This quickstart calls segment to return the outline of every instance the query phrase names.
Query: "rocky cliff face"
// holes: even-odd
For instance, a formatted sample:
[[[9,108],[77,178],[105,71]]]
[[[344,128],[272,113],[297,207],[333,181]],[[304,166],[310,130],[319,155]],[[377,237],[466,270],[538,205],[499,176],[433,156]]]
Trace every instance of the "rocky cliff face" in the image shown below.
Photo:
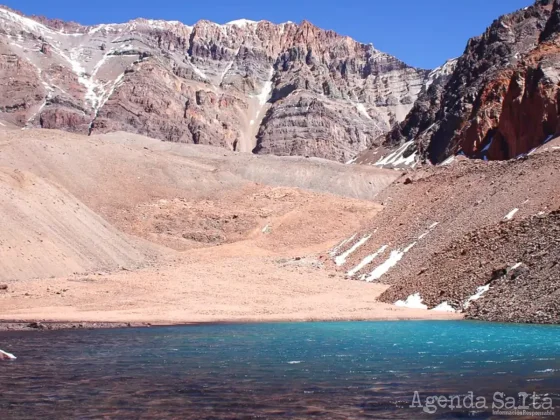
[[[558,84],[560,80],[560,2],[556,0],[538,0],[534,5],[497,19],[484,34],[469,41],[463,55],[457,60],[453,72],[431,86],[422,94],[409,115],[385,137],[386,144],[399,144],[413,139],[421,155],[436,163],[440,163],[450,156],[461,152],[470,157],[489,159],[509,159],[528,152],[560,132],[558,117]]]
[[[82,133],[124,130],[170,141],[216,145],[235,150],[284,155],[309,155],[338,160],[349,160],[407,115],[428,77],[428,72],[410,67],[373,47],[316,27],[308,22],[276,24],[241,20],[222,25],[203,20],[190,27],[181,23],[139,19],[123,24],[113,24],[85,27],[78,24],[40,18],[28,18],[5,8],[0,8],[0,110],[2,118],[23,127],[58,128]]]

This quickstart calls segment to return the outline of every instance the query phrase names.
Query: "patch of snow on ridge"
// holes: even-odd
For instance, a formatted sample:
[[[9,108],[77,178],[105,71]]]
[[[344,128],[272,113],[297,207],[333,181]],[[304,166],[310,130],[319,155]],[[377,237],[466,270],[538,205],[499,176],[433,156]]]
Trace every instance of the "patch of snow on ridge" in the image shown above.
[[[478,300],[490,289],[490,285],[489,284],[484,286],[478,287],[477,292],[466,300],[463,306],[466,309],[470,306],[471,302]]]
[[[260,94],[256,95],[256,97],[258,100],[261,107],[267,102],[269,98],[272,91],[272,78],[274,73],[274,69],[272,68],[271,67],[268,79],[263,86],[263,87]]]
[[[235,53],[232,60],[230,61],[222,73],[220,77],[220,84],[222,83],[229,70],[230,70],[238,54],[239,54],[240,48],[238,48]]]
[[[455,158],[456,157],[452,155],[440,164],[440,166],[445,166],[449,165],[454,162]]]
[[[380,265],[373,270],[365,279],[366,282],[371,282],[379,279],[400,261],[404,255],[404,251],[396,250],[392,251],[388,259]]]
[[[442,66],[436,68],[428,74],[428,78],[425,84],[426,91],[436,79],[442,76],[447,76],[453,73],[455,69],[456,64],[459,58],[457,58],[447,60]]]
[[[240,27],[246,27],[247,25],[259,23],[257,22],[252,20],[244,19],[237,19],[239,20],[234,20],[226,23],[225,25],[232,25]]]
[[[419,293],[415,293],[415,294],[408,296],[408,297],[405,301],[399,300],[395,302],[395,306],[410,308],[415,309],[428,309],[427,305],[423,304],[423,299],[422,299],[420,294]]]
[[[365,243],[371,238],[372,234],[369,235],[364,237],[357,242],[349,249],[340,255],[336,257],[335,258],[335,262],[337,266],[340,266],[345,264],[347,258],[361,246]]]
[[[344,240],[338,245],[332,249],[330,253],[329,253],[331,257],[333,257],[338,254],[338,251],[345,245],[353,240],[357,235],[357,233],[355,233],[349,238],[345,240]]]
[[[365,257],[359,264],[347,273],[348,278],[353,276],[359,272],[376,258],[380,255],[383,254],[388,247],[387,245],[383,245],[379,250],[374,253],[370,255]]]
[[[356,103],[356,107],[358,111],[368,119],[370,120],[372,119],[370,115],[368,113],[363,103]]]
[[[208,79],[208,78],[205,73],[204,73],[191,61],[189,61],[189,63],[191,66],[194,72],[199,76],[204,79]]]
[[[406,158],[403,156],[409,146],[415,142],[412,140],[405,143],[392,153],[385,157],[383,157],[373,165],[378,166],[394,166],[403,165],[408,166],[414,164],[416,160],[417,153],[415,152]]]
[[[86,88],[85,99],[86,104],[88,104],[96,111],[102,98],[102,93],[101,95],[96,92],[103,86],[93,80],[93,76],[88,75],[85,69],[79,61],[80,55],[79,51],[76,49],[71,50],[68,55],[54,46],[51,46],[55,52],[63,58],[70,64],[72,72],[77,75],[79,83]]]
[[[344,164],[348,165],[354,163],[357,159],[357,157],[356,157],[352,159],[351,159]]]
[[[519,210],[518,208],[515,208],[504,217],[504,220],[511,220]]]
[[[418,240],[420,240],[427,236],[439,223],[440,222],[434,222],[433,224],[429,226],[427,231],[422,234],[418,237]]]
[[[454,313],[457,311],[450,305],[449,305],[447,301],[445,301],[440,304],[432,309],[432,311],[443,312],[450,312]]]
[[[373,270],[368,276],[364,276],[364,280],[367,282],[372,282],[379,279],[398,263],[404,256],[408,252],[415,246],[417,245],[417,241],[414,241],[402,250],[398,249],[391,252],[389,258],[380,265]],[[435,222],[429,229],[433,229],[439,223]],[[421,239],[427,235],[429,231],[419,237],[418,239]]]
[[[0,19],[10,22],[17,25],[21,28],[22,27],[31,32],[34,32],[42,34],[48,33],[49,34],[56,34],[66,36],[79,36],[83,34],[79,33],[68,33],[61,31],[56,31],[32,19],[22,16],[10,11],[0,7]],[[5,25],[2,25],[4,30]]]

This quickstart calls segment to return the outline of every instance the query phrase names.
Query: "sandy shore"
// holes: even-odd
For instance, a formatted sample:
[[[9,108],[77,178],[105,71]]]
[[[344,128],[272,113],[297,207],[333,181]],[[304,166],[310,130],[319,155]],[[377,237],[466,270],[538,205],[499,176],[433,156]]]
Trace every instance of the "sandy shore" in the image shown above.
[[[149,268],[135,272],[123,271],[112,274],[100,273],[59,278],[22,281],[10,284],[8,291],[0,294],[0,320],[45,321],[68,323],[124,323],[162,325],[207,322],[245,322],[371,320],[446,319],[459,319],[462,315],[458,314],[403,308],[378,302],[377,298],[389,286],[348,280],[315,257],[281,257],[262,250],[257,251],[250,246],[234,245],[196,250],[164,266]]]

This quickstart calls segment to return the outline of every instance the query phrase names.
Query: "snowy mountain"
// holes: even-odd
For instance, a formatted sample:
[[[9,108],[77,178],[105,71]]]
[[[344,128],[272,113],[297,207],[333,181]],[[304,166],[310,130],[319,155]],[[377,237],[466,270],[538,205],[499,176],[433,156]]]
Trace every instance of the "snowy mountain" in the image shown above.
[[[0,8],[0,85],[3,93],[0,103],[0,118],[23,127],[55,128],[81,133],[102,133],[112,131],[128,131],[170,141],[216,145],[235,150],[284,155],[309,155],[344,161],[353,157],[407,115],[429,75],[428,71],[413,68],[369,45],[361,44],[347,37],[317,28],[308,22],[275,24],[265,21],[236,20],[222,25],[206,21],[189,26],[180,22],[138,19],[125,23],[88,26],[36,17],[27,17],[6,8]]]

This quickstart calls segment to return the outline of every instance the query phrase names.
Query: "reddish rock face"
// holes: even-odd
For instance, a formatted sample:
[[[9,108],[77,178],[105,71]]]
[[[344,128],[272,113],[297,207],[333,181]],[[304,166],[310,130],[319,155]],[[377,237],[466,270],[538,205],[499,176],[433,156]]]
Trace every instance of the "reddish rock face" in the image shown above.
[[[5,44],[0,43],[0,89],[2,93],[0,96],[0,110],[5,120],[20,126],[27,125],[29,116],[38,110],[46,93],[35,69],[29,62],[13,53]]]
[[[316,27],[309,22],[276,24],[241,20],[222,25],[202,20],[191,27],[181,23],[139,19],[123,24],[112,24],[90,27],[37,17],[31,19],[4,8],[0,8],[0,22],[4,31],[0,35],[10,55],[25,63],[28,68],[24,74],[0,69],[0,77],[17,78],[18,96],[27,98],[17,109],[20,115],[15,119],[13,106],[3,107],[4,117],[23,126],[58,128],[82,133],[124,130],[165,140],[215,145],[241,151],[287,155],[308,155],[344,161],[350,159],[390,129],[391,125],[403,119],[412,106],[428,75],[427,71],[412,68],[373,47]]]
[[[495,21],[484,34],[469,41],[465,52],[457,61],[456,66],[452,74],[422,93],[410,114],[385,137],[386,144],[397,144],[414,139],[422,155],[436,164],[461,151],[469,157],[489,159],[509,159],[528,152],[554,135],[560,133],[558,125],[558,84],[560,80],[559,54],[560,50],[560,2],[556,0],[539,0],[532,6],[502,17]]]

